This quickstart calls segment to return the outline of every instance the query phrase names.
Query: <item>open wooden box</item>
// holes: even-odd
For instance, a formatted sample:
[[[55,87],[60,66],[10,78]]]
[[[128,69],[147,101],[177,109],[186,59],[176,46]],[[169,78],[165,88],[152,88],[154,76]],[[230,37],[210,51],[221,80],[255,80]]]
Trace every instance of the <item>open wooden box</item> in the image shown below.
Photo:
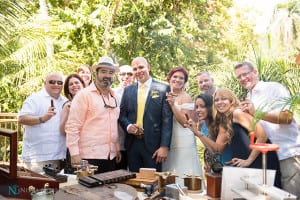
[[[142,192],[146,191],[145,190],[142,186],[141,184],[147,185],[151,185],[154,192],[158,190],[158,180],[155,174],[156,170],[152,168],[140,168],[139,173],[136,173],[136,177],[121,182],[123,183],[134,187],[137,191]]]
[[[5,140],[9,141],[9,162],[0,161],[0,194],[6,197],[15,198],[28,199],[32,199],[28,188],[31,186],[35,187],[35,189],[43,189],[45,184],[47,183],[49,184],[49,188],[53,188],[54,190],[58,190],[59,186],[59,182],[52,178],[39,174],[38,174],[23,167],[17,166],[18,146],[18,135],[17,131],[13,131],[5,129],[0,129],[0,137],[5,139]]]

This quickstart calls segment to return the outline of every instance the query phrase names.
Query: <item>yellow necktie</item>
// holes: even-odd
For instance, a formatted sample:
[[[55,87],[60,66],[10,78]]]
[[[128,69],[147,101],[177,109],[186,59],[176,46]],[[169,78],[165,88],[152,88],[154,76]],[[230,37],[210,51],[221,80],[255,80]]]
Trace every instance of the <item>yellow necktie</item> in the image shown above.
[[[143,118],[145,106],[146,100],[146,94],[145,85],[143,84],[141,84],[139,89],[138,92],[138,103],[137,118],[137,122],[136,122],[139,126],[143,127]]]

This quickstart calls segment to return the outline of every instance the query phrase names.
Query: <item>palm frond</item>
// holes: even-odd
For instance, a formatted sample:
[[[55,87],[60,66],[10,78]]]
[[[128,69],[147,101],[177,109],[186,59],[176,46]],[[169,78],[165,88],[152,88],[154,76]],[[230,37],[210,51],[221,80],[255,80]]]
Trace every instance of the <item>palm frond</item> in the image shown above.
[[[16,26],[17,28],[20,24],[20,19],[23,15],[24,16],[28,17],[29,16],[27,11],[20,6],[16,1],[6,0],[1,0],[0,3],[0,47],[2,46],[9,37],[10,33],[14,31]],[[1,47],[0,49],[0,55],[1,53]]]
[[[300,93],[296,94],[288,98],[286,98],[282,99],[283,102],[285,106],[287,106],[294,110],[297,114],[300,114],[300,94],[298,94]]]

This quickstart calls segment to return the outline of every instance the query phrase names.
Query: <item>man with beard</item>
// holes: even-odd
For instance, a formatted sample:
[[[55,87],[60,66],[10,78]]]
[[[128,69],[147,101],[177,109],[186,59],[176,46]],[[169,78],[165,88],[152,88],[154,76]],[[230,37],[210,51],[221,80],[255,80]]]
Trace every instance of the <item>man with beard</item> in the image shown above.
[[[118,131],[118,119],[120,111],[119,100],[112,89],[110,87],[114,81],[115,67],[112,59],[108,56],[104,56],[99,58],[99,63],[92,68],[95,73],[95,80],[90,85],[79,92],[74,98],[71,105],[69,117],[65,127],[65,129],[67,136],[67,146],[70,152],[72,164],[79,164],[82,159],[93,165],[98,166],[98,170],[94,173],[101,173],[115,170],[116,162],[120,162],[121,158]]]
[[[209,72],[205,71],[204,71],[197,74],[197,80],[198,86],[201,92],[204,93],[212,95],[214,94],[217,88],[214,85],[214,80],[212,76],[211,76]]]
[[[132,60],[132,69],[137,82],[126,87],[122,97],[120,118],[119,120],[123,129],[127,131],[125,143],[126,151],[127,149],[129,171],[138,172],[140,168],[155,168],[159,171],[162,171],[161,167],[162,162],[166,161],[170,144],[172,132],[172,127],[173,117],[171,109],[166,100],[166,93],[170,91],[170,87],[153,79],[150,75],[150,66],[145,58],[141,57],[138,57]]]

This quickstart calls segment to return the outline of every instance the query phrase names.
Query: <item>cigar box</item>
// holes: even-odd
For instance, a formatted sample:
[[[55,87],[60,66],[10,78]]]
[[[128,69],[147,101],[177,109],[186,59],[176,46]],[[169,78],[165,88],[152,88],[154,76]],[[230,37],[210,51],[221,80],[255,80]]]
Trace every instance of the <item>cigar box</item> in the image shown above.
[[[221,188],[222,178],[222,174],[218,173],[214,173],[208,172],[207,174],[206,172],[207,184],[207,195],[214,198],[219,198],[221,195]]]
[[[18,154],[17,147],[18,140],[17,142],[18,135],[17,131],[13,131],[5,129],[0,129],[0,137],[4,139],[9,149],[7,157],[10,159],[7,161],[0,161],[0,194],[6,197],[13,198],[27,199],[31,199],[30,191],[29,190],[29,186],[33,186],[36,189],[43,189],[46,183],[49,183],[49,188],[53,188],[56,192],[59,187],[59,182],[54,179],[34,172],[17,165],[17,158]]]
[[[156,170],[151,168],[141,168],[139,171],[139,173],[136,173],[136,178],[129,179],[122,182],[123,183],[134,187],[137,191],[142,192],[144,192],[144,186],[142,185],[148,185],[152,187],[153,188],[153,192],[157,190],[158,188],[158,181],[155,175]]]

